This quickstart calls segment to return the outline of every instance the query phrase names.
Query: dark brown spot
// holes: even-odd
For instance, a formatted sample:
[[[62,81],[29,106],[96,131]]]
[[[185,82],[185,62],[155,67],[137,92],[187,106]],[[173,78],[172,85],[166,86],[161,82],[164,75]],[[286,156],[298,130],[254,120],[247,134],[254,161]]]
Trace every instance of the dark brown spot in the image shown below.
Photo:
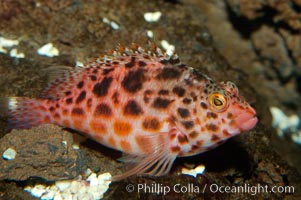
[[[137,116],[143,113],[143,110],[142,109],[136,101],[132,100],[131,100],[129,101],[128,101],[124,108],[124,115],[135,116]]]
[[[183,118],[186,118],[190,116],[190,113],[188,109],[184,108],[178,108],[177,110],[179,115]]]
[[[207,76],[205,76],[199,71],[195,69],[193,69],[192,74],[193,74],[195,79],[199,81],[201,81],[207,78],[205,77]]]
[[[184,89],[181,87],[177,87],[179,86],[175,87],[174,87],[172,91],[174,92],[172,93],[174,93],[180,97],[183,97],[185,94],[185,89]]]
[[[203,109],[208,109],[208,107],[206,103],[202,102],[200,103],[202,104],[200,104]]]
[[[91,72],[95,74],[98,72],[98,69],[95,69]]]
[[[177,139],[178,137],[178,142],[183,145],[183,144],[187,144],[188,143],[188,139],[186,135],[182,134],[180,135],[178,135]]]
[[[182,124],[185,128],[185,129],[189,129],[193,128],[194,124],[194,122],[192,121],[183,121],[181,122]]]
[[[229,137],[231,134],[226,130],[224,130],[222,131],[224,136]]]
[[[210,120],[210,118],[216,119],[217,118],[217,114],[212,112],[207,112],[207,116]]]
[[[187,66],[186,65],[181,63],[182,64],[179,64],[175,65],[179,68],[183,69],[187,69]]]
[[[179,153],[181,149],[179,146],[173,146],[172,148],[171,146],[171,151],[174,153]]]
[[[160,95],[168,95],[169,93],[169,91],[164,89],[161,90],[157,93]]]
[[[140,67],[143,67],[147,65],[144,61],[139,61],[138,64]]]
[[[202,140],[198,140],[197,143],[198,147],[201,147],[203,145],[204,141]]]
[[[104,103],[100,103],[95,109],[94,114],[95,117],[101,116],[102,117],[109,117],[113,114],[112,113],[110,106],[108,106],[108,105]]]
[[[193,108],[193,113],[196,114],[197,112],[196,108]],[[198,117],[197,119],[199,119]]]
[[[93,88],[93,92],[96,96],[101,97],[107,95],[108,91],[112,81],[113,81],[113,78],[111,77],[105,77],[100,83],[96,83]]]
[[[182,102],[185,104],[190,104],[192,100],[188,98],[184,98]]]
[[[190,94],[194,102],[195,101],[197,100],[197,94],[196,96],[195,92],[191,92]]]
[[[200,134],[198,132],[194,131],[193,131],[189,133],[189,137],[193,139],[198,138],[196,137]]]
[[[167,67],[163,68],[161,72],[155,77],[158,79],[164,80],[171,79],[175,79],[179,78],[181,74],[179,70],[174,67]]]
[[[73,108],[72,111],[72,115],[80,116],[84,115],[84,110],[81,108]]]
[[[118,104],[119,102],[119,94],[116,90],[112,96],[112,100],[114,104]]]
[[[111,72],[115,70],[115,68],[110,68],[108,69],[104,69],[102,74],[105,75],[107,75]]]
[[[86,91],[82,91],[79,95],[76,100],[77,105],[78,104],[84,100],[86,96]]]
[[[168,61],[172,64],[176,64],[180,63],[180,59],[178,58],[172,59],[172,58]]]
[[[170,140],[171,140],[175,139],[176,135],[176,133],[174,133],[170,134],[170,138],[169,136]]]
[[[56,108],[60,108],[60,106],[57,102],[56,107]]]
[[[191,151],[193,151],[193,152],[199,149],[199,146],[197,145],[192,145],[191,147]]]
[[[60,115],[57,113],[55,113],[54,116],[54,118],[59,119],[60,119]]]
[[[131,61],[125,64],[126,69],[127,68],[130,68],[134,66],[135,65],[135,61],[136,59],[133,55],[131,58]]]
[[[73,100],[72,98],[67,98],[66,101],[67,104],[72,104]]]
[[[168,122],[172,125],[176,125],[177,119],[175,116],[172,115],[168,118]]]
[[[142,86],[145,79],[144,72],[144,70],[143,69],[139,69],[135,71],[130,71],[124,78],[122,82],[122,85],[123,87],[127,92],[134,93],[142,89]]]
[[[221,139],[220,138],[220,137],[215,134],[213,134],[211,138],[211,141],[215,142]]]
[[[90,75],[90,79],[93,81],[96,81],[97,79],[98,78],[94,75]]]
[[[144,57],[143,58],[147,59],[148,61],[150,58],[150,56],[146,54],[142,56]]]
[[[134,66],[135,64],[135,62],[131,61],[125,64],[126,69],[127,68],[130,68]]]
[[[89,109],[92,105],[92,99],[90,97],[87,101],[87,106]]]
[[[63,109],[62,113],[63,115],[67,115],[68,114],[68,110],[67,109]]]
[[[227,117],[228,119],[232,119],[233,116],[232,113],[228,113]]]
[[[77,84],[77,88],[80,89],[84,86],[84,82],[82,81],[81,81]]]
[[[163,109],[167,108],[170,104],[170,103],[174,101],[175,100],[171,100],[158,97],[158,98],[155,99],[153,103],[153,107],[159,109]]]
[[[71,94],[71,92],[70,91],[66,91],[65,94],[67,96]]]
[[[205,126],[207,130],[215,132],[219,129],[218,126],[212,123],[208,124],[205,125]]]
[[[164,59],[163,59],[159,61],[161,62],[160,63],[164,65],[168,64],[168,60]]]
[[[114,65],[118,65],[120,63],[117,61],[113,61],[112,64]]]
[[[145,130],[157,131],[159,130],[161,125],[160,124],[159,120],[157,118],[151,117],[152,118],[147,118],[144,120],[142,126],[143,124],[143,128],[147,129]]]
[[[153,92],[150,90],[145,90],[144,93],[144,98],[143,98],[145,103],[149,103],[151,96]]]
[[[55,107],[51,106],[49,109],[50,113],[51,112],[55,111]]]

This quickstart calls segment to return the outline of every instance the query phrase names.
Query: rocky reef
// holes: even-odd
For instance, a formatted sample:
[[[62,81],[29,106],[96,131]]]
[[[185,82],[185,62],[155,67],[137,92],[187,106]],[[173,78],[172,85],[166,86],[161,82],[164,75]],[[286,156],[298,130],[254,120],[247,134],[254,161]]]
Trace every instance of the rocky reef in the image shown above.
[[[57,1],[53,0],[41,1],[0,1],[0,37],[9,41],[0,45],[0,96],[22,96],[37,97],[47,84],[47,75],[42,69],[51,66],[74,66],[86,62],[109,49],[114,49],[118,44],[129,45],[134,42],[145,46],[150,39],[167,50],[175,48],[182,62],[192,67],[197,68],[217,81],[231,81],[235,83],[246,98],[256,108],[259,118],[259,123],[255,129],[232,139],[212,151],[192,157],[177,159],[169,175],[157,178],[149,177],[132,177],[120,182],[111,183],[109,189],[104,195],[103,199],[118,199],[122,196],[126,199],[274,199],[296,199],[301,198],[300,154],[301,148],[292,142],[289,137],[279,138],[272,126],[272,118],[269,110],[270,106],[277,106],[289,114],[301,115],[301,95],[300,82],[301,22],[300,18],[301,2],[297,0],[283,1],[270,1],[266,0],[250,1],[242,0],[238,1],[224,0],[200,1],[196,0],[180,1],[136,1],[124,0],[85,1],[77,0]],[[5,131],[5,120],[0,120],[0,152],[1,156],[9,147],[16,152],[16,156],[11,160],[0,158],[0,199],[36,199],[24,191],[24,187],[38,183],[45,184],[64,179],[75,179],[89,169],[98,174],[108,172],[113,175],[120,174],[123,169],[121,164],[115,160],[122,154],[81,136],[75,132],[58,126],[48,125],[25,130]],[[291,186],[295,188],[294,192],[277,192],[273,193],[261,192],[211,192],[209,185],[228,186],[265,186],[269,188]],[[187,188],[192,185],[202,189],[201,191],[179,192],[173,190],[167,193],[145,192],[136,190],[139,184],[159,184],[172,188],[177,184]],[[201,164],[206,168],[204,173],[195,177],[181,174],[182,167],[193,168]],[[126,190],[130,183],[135,188],[131,193]],[[148,18],[144,14],[159,12],[155,15]],[[42,51],[38,49],[48,44]]]

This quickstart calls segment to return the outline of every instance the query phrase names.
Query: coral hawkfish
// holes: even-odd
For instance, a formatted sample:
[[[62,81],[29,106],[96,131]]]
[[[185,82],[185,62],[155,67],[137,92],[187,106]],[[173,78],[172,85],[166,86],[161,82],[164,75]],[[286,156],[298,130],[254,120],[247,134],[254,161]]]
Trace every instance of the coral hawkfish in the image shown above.
[[[71,68],[57,67],[53,72],[54,79],[42,94],[41,98],[13,97],[1,99],[1,113],[7,115],[10,128],[28,128],[44,124],[53,124],[74,129],[87,134],[96,141],[106,146],[122,151],[128,155],[123,161],[128,162],[135,162],[136,166],[123,174],[115,176],[114,180],[122,179],[132,175],[143,174],[158,176],[167,174],[170,170],[174,161],[177,157],[195,155],[209,150],[226,140],[238,134],[252,129],[257,123],[256,111],[239,94],[236,85],[231,82],[214,83],[212,79],[202,73],[198,70],[181,63],[176,53],[170,56],[154,45],[144,49],[136,44],[131,47],[119,47],[95,59],[83,67]]]

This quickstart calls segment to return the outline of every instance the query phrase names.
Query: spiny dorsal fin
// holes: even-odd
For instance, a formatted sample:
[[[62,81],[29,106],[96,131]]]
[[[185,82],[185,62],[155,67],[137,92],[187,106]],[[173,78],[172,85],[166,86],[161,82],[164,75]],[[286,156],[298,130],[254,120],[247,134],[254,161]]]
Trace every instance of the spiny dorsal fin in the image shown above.
[[[181,63],[179,58],[177,54],[173,52],[173,55],[169,55],[163,50],[157,46],[154,42],[150,42],[146,49],[144,48],[135,43],[134,43],[129,47],[120,45],[120,44],[114,49],[116,50],[108,50],[106,54],[101,54],[96,60],[96,62],[105,62],[114,60],[126,56],[139,55],[145,58],[149,58],[151,57],[158,58],[165,63],[177,64]]]
[[[60,66],[50,67],[44,70],[49,74],[50,79],[48,87],[44,90],[41,96],[42,98],[57,99],[64,97],[66,92],[72,90],[84,75],[83,71],[88,68],[95,68],[98,70],[102,70],[104,71],[109,70],[113,67],[120,66],[130,61],[130,59],[136,56],[140,59],[146,61],[159,62],[163,64],[180,65],[181,63],[178,57],[175,53],[171,56],[167,54],[153,43],[150,43],[148,47],[144,49],[144,48],[134,43],[133,43],[131,47],[126,47],[119,45],[117,46],[116,50],[108,50],[106,54],[101,55],[97,58],[92,59],[90,63],[88,63],[83,67],[79,67],[73,68],[64,66]]]

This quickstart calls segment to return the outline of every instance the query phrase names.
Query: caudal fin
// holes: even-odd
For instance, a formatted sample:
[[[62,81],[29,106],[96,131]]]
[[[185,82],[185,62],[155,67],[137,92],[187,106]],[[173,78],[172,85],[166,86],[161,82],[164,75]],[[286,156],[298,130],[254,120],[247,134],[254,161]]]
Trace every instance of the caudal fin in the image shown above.
[[[30,98],[24,97],[8,97],[6,98],[0,98],[0,116],[2,116],[7,119],[8,125],[7,129],[15,129],[13,128],[19,129],[28,128],[46,123],[50,123],[51,119],[49,114],[45,106],[43,106],[43,100],[39,99]]]

